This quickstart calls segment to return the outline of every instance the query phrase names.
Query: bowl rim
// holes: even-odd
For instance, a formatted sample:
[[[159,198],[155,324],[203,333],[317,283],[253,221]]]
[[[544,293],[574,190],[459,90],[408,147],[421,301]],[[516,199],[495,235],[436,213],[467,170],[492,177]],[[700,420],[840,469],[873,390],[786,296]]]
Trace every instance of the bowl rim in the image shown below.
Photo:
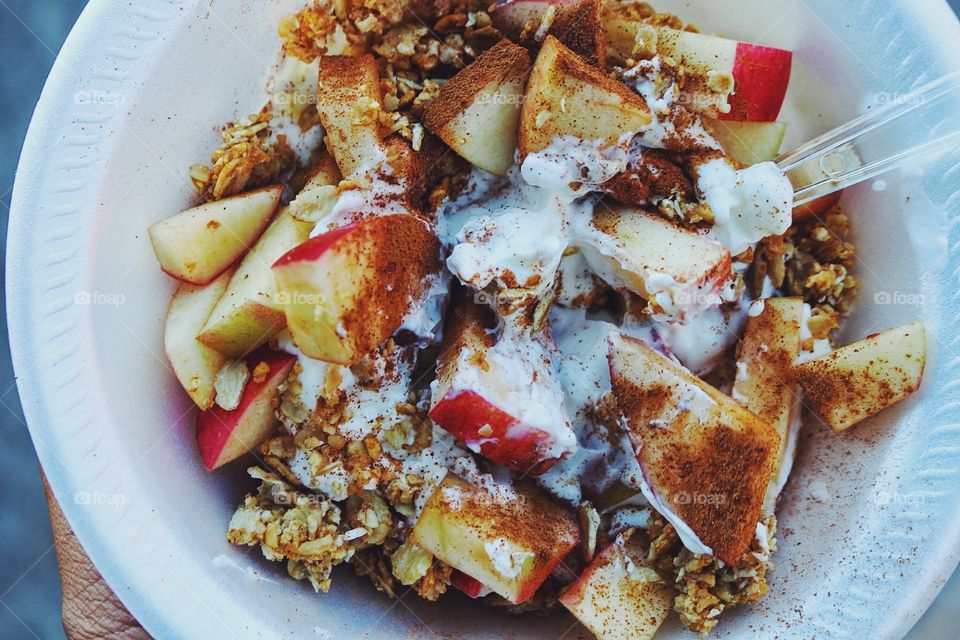
[[[23,410],[39,458],[49,482],[78,538],[107,582],[142,625],[157,637],[205,637],[205,630],[194,620],[177,619],[176,599],[149,592],[148,587],[157,587],[160,582],[124,565],[124,557],[116,553],[112,541],[102,534],[104,524],[67,497],[75,496],[78,486],[57,454],[57,445],[45,436],[53,431],[54,416],[41,391],[47,382],[39,359],[38,327],[53,322],[53,313],[38,318],[31,285],[37,286],[35,275],[28,270],[31,243],[29,239],[30,212],[45,209],[45,194],[40,180],[44,158],[58,130],[58,123],[67,120],[61,108],[69,102],[66,98],[77,90],[77,75],[73,72],[93,55],[111,59],[110,38],[103,38],[104,30],[128,20],[140,21],[148,31],[159,36],[166,27],[164,21],[150,15],[149,7],[134,15],[131,5],[123,0],[90,0],[61,49],[46,82],[32,119],[23,147],[13,190],[8,227],[7,256],[7,316],[12,357]],[[888,626],[886,638],[901,637],[933,601],[960,561],[960,525],[948,533],[954,552],[946,562],[926,563],[927,577],[922,590],[909,600],[921,607],[910,620]],[[930,0],[923,9],[931,12],[939,8],[943,19],[957,21],[945,0]],[[270,627],[266,625],[247,630],[270,634]],[[222,604],[236,606],[228,597],[221,597]],[[951,261],[953,267],[960,261],[954,254]],[[189,6],[201,0],[186,0]],[[178,0],[165,0],[171,6]]]

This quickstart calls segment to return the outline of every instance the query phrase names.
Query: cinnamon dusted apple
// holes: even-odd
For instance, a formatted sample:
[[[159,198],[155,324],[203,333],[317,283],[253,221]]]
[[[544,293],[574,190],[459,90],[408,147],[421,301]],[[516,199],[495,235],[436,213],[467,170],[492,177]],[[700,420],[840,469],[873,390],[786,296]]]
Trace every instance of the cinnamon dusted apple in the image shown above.
[[[736,565],[752,543],[761,518],[763,502],[779,445],[779,437],[773,428],[730,398],[693,375],[681,366],[636,339],[621,335],[610,337],[609,359],[612,387],[645,479],[644,494],[654,508],[675,527],[686,547],[696,554],[714,555],[727,564]]]
[[[801,323],[806,322],[803,300],[799,298],[775,298],[756,301],[750,308],[748,321],[738,352],[737,372],[732,391],[732,397],[774,428],[781,440],[775,458],[773,471],[765,502],[765,510],[772,513],[775,502],[785,483],[793,463],[801,410],[799,390],[792,376],[792,369],[800,354],[801,344]]]
[[[873,335],[861,341],[836,350],[825,356],[797,365],[793,370],[793,375],[816,410],[835,431],[843,431],[901,401],[919,389],[925,366],[926,338],[922,320]]]
[[[635,133],[652,122],[650,111],[644,99],[625,85],[593,67],[555,38],[549,35],[544,42],[532,69],[520,120],[519,145],[521,162],[528,154],[544,150],[559,136],[569,136],[574,139],[596,144],[602,150],[632,137]]]
[[[412,305],[420,299],[420,284],[440,269],[440,247],[434,231],[420,218],[407,214],[394,214],[363,219],[312,238],[279,258],[272,267],[290,331],[298,347],[309,357],[334,363],[349,365],[381,344],[399,328]]]
[[[317,108],[321,123],[326,131],[328,144],[344,177],[353,178],[377,169],[386,161],[387,151],[378,118],[384,106],[379,74],[374,57],[368,54],[360,56],[320,56]]]
[[[598,555],[573,584],[569,586],[558,600],[565,607],[600,640],[651,640],[666,619],[672,608],[675,589],[662,578],[652,566],[642,537],[634,528],[620,534]]]
[[[437,97],[427,104],[424,113],[424,124],[462,157],[481,169],[502,176],[512,166],[517,143],[517,131],[530,65],[529,54],[527,50],[506,40],[502,40],[443,85]]]
[[[555,37],[572,51],[582,57],[588,64],[603,69],[607,55],[607,38],[603,23],[603,0],[512,0],[498,5],[492,14],[493,24],[508,37],[522,45],[536,51],[547,35]]]
[[[541,491],[529,485],[480,487],[472,485],[449,473],[438,486],[423,508],[410,537],[414,542],[451,566],[514,604],[521,603],[528,599],[579,541],[580,531],[573,514],[555,504]]]

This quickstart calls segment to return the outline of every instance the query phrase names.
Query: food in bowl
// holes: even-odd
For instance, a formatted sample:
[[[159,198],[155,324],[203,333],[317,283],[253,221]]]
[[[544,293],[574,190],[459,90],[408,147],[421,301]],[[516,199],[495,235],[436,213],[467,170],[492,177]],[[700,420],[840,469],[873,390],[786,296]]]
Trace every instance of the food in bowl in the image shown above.
[[[774,163],[787,125],[776,121],[788,86],[792,56],[784,50],[707,35],[644,4],[593,0],[429,3],[311,3],[279,25],[283,45],[260,113],[227,126],[209,164],[189,168],[199,204],[151,227],[150,236],[163,271],[180,281],[166,320],[165,347],[177,378],[200,410],[196,428],[200,458],[209,470],[255,455],[249,474],[261,485],[237,509],[227,528],[231,543],[260,546],[267,559],[285,562],[290,575],[327,592],[333,568],[346,563],[391,597],[403,586],[432,601],[453,587],[471,598],[518,613],[565,608],[601,639],[652,637],[672,610],[692,631],[709,632],[726,609],[762,598],[776,545],[776,504],[791,471],[804,412],[842,432],[908,396],[921,385],[925,350],[923,324],[914,322],[835,350],[832,338],[859,291],[847,219],[836,196],[794,210],[792,185]]]

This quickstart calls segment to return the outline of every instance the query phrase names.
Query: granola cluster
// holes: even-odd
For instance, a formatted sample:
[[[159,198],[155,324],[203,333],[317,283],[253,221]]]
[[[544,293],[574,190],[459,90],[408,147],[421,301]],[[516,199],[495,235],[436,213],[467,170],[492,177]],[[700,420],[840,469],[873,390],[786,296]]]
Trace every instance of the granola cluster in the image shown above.
[[[317,591],[328,592],[332,568],[352,558],[358,545],[369,536],[368,530],[362,527],[350,528],[337,504],[313,494],[299,492],[277,475],[253,466],[247,472],[262,483],[257,494],[248,494],[231,519],[226,537],[232,544],[252,546],[259,545],[265,557],[273,561],[287,561],[288,573],[297,580],[308,579]]]
[[[492,26],[487,3],[482,0],[456,0],[452,2],[426,3],[407,0],[350,2],[346,0],[328,3],[317,0],[301,11],[284,19],[279,30],[286,54],[308,63],[325,54],[357,54],[369,51],[375,55],[380,73],[383,104],[377,106],[377,116],[387,133],[397,133],[410,142],[415,150],[420,150],[424,134],[420,121],[425,103],[435,96],[445,81],[502,38],[502,34]]]
[[[788,296],[802,297],[812,308],[809,327],[814,340],[827,338],[839,325],[840,317],[849,312],[861,286],[860,280],[852,274],[856,257],[854,245],[847,240],[850,234],[849,218],[839,209],[834,208],[820,220],[808,221],[792,226],[785,235],[769,238],[761,242],[755,254],[749,277],[751,292],[756,298],[763,291],[764,279],[769,278],[771,284]]]
[[[273,139],[270,123],[273,117],[272,106],[268,104],[260,112],[226,125],[222,131],[223,144],[211,154],[211,166],[196,164],[190,167],[189,174],[195,189],[203,201],[218,200],[255,188],[280,181],[296,168],[296,158],[284,135],[278,135]]]
[[[768,558],[776,549],[775,539],[776,521],[774,516],[769,516],[766,523],[769,534],[765,540],[755,540],[750,550],[745,553],[738,566],[733,567],[712,556],[694,555],[683,546],[674,528],[657,514],[652,514],[648,521],[650,544],[648,556],[656,569],[677,588],[678,592],[674,600],[674,610],[679,614],[683,624],[693,631],[706,634],[716,626],[720,614],[727,608],[756,602],[768,592],[766,575],[773,567]]]
[[[418,596],[432,602],[437,600],[448,590],[453,569],[411,541],[399,542],[403,533],[398,531],[381,545],[367,548],[356,555],[351,561],[355,574],[362,576],[367,576],[378,590],[393,598],[397,597],[398,586],[410,587]]]

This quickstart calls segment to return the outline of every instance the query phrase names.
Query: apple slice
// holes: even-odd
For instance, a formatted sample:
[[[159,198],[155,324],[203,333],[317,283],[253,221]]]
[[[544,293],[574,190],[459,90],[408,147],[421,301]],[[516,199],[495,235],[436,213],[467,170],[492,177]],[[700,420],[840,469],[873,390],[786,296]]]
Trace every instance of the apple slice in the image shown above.
[[[684,75],[684,90],[690,108],[707,116],[724,120],[771,122],[777,119],[783,104],[791,75],[792,55],[790,51],[693,32],[657,27],[655,33],[657,55],[675,62]],[[639,21],[627,20],[615,12],[607,12],[605,20],[612,58],[621,62],[632,56],[638,30],[642,28],[650,30],[649,25]],[[724,84],[723,78],[732,79],[733,83]]]
[[[864,340],[836,350],[826,356],[797,365],[793,370],[795,378],[816,410],[836,432],[843,431],[878,413],[909,396],[920,387],[925,365],[926,346],[925,329],[921,320],[878,334],[870,336]]]
[[[514,155],[517,145],[517,131],[530,65],[529,54],[526,49],[503,39],[445,83],[437,96],[427,104],[424,114],[424,124],[462,157],[481,169],[501,176],[505,175],[514,162]]]
[[[731,396],[776,430],[780,439],[765,503],[765,511],[771,512],[792,466],[797,436],[799,405],[799,392],[790,372],[800,353],[801,339],[801,323],[805,321],[803,300],[799,298],[773,298],[755,302],[751,309],[744,335],[739,347],[737,371]]]
[[[179,280],[197,285],[207,284],[222,273],[246,253],[268,225],[276,210],[283,190],[283,185],[274,185],[221,200],[207,203],[172,216],[151,226],[149,233],[156,256],[164,272]]]
[[[604,549],[559,598],[559,602],[600,640],[651,640],[671,611],[675,594],[673,588],[662,580],[647,559],[647,551],[635,530],[630,530],[617,536],[616,540]]]
[[[519,143],[521,161],[528,154],[546,149],[558,136],[571,136],[580,140],[597,143],[602,150],[616,144],[627,135],[637,132],[652,121],[650,111],[642,97],[600,70],[591,66],[552,36],[547,36],[533,67],[527,89],[527,95],[521,111]]]
[[[654,508],[675,527],[684,545],[694,553],[710,554],[735,567],[754,539],[779,442],[777,431],[732,399],[691,374],[688,370],[637,340],[621,334],[610,337],[609,360],[613,393],[622,416],[643,474],[645,496]]]
[[[778,156],[788,126],[783,122],[744,122],[703,118],[705,130],[718,141],[726,153],[742,164],[750,165],[773,160]]]
[[[492,490],[475,486],[449,473],[427,501],[410,535],[411,540],[441,560],[515,604],[522,603],[534,593],[579,541],[579,527],[574,515],[550,501],[546,495],[532,485],[495,486]]]
[[[578,221],[574,231],[577,243],[594,272],[613,287],[628,290],[648,300],[655,315],[681,319],[692,317],[721,302],[718,291],[732,276],[730,252],[718,243],[672,224],[655,214],[628,207],[597,207],[591,220]]]
[[[570,422],[563,409],[563,392],[552,364],[544,336],[524,337],[522,347],[506,336],[495,339],[496,322],[492,310],[471,300],[462,288],[455,297],[446,324],[436,380],[432,388],[433,406],[429,415],[432,420],[477,453],[497,463],[522,473],[542,474],[577,446]]]
[[[678,63],[685,72],[685,93],[693,97],[692,106],[706,115],[724,120],[771,122],[776,119],[782,107],[790,79],[793,54],[789,51],[702,34],[659,27],[657,49],[660,56],[668,56]],[[712,87],[718,74],[730,74],[734,80],[733,89],[725,104],[721,101],[719,109],[714,109],[713,96],[723,96],[722,92],[718,94]]]
[[[451,574],[451,584],[470,598],[475,599],[488,595],[491,591],[477,580],[466,574],[458,570],[454,569]]]
[[[213,405],[215,398],[214,382],[217,374],[227,361],[227,356],[200,343],[196,337],[226,290],[233,273],[228,271],[203,287],[182,283],[174,294],[169,306],[164,329],[164,346],[169,361],[180,383],[200,409],[208,409]]]
[[[440,269],[440,246],[435,234],[423,220],[409,214],[395,214],[364,219],[312,238],[279,258],[272,269],[289,328],[296,344],[308,357],[348,366],[380,345],[400,327],[412,304],[419,299],[421,282]]]
[[[317,107],[321,122],[326,132],[326,140],[344,178],[353,178],[379,168],[386,160],[386,150],[378,119],[383,103],[379,74],[373,55],[366,54],[361,56],[320,56]]]
[[[558,0],[553,2],[540,0],[513,0],[497,5],[491,16],[493,25],[509,38],[534,51],[539,48],[541,42],[546,35],[554,36],[563,44],[590,64],[603,69],[606,60],[607,42],[602,20],[603,0]]]
[[[313,225],[295,219],[284,209],[242,261],[231,279],[227,290],[211,313],[199,336],[200,343],[234,357],[242,357],[264,344],[286,326],[285,308],[278,298],[275,279],[271,267],[285,253],[307,240]]]
[[[306,181],[301,192],[310,189],[328,186],[335,186],[343,179],[336,161],[334,157],[325,150],[310,171]]]
[[[215,406],[200,413],[197,422],[197,438],[200,454],[207,469],[212,471],[238,458],[252,450],[273,433],[277,424],[274,412],[280,386],[286,379],[296,360],[296,356],[263,348],[246,358],[247,369],[253,373],[244,390],[237,409],[227,410]]]

